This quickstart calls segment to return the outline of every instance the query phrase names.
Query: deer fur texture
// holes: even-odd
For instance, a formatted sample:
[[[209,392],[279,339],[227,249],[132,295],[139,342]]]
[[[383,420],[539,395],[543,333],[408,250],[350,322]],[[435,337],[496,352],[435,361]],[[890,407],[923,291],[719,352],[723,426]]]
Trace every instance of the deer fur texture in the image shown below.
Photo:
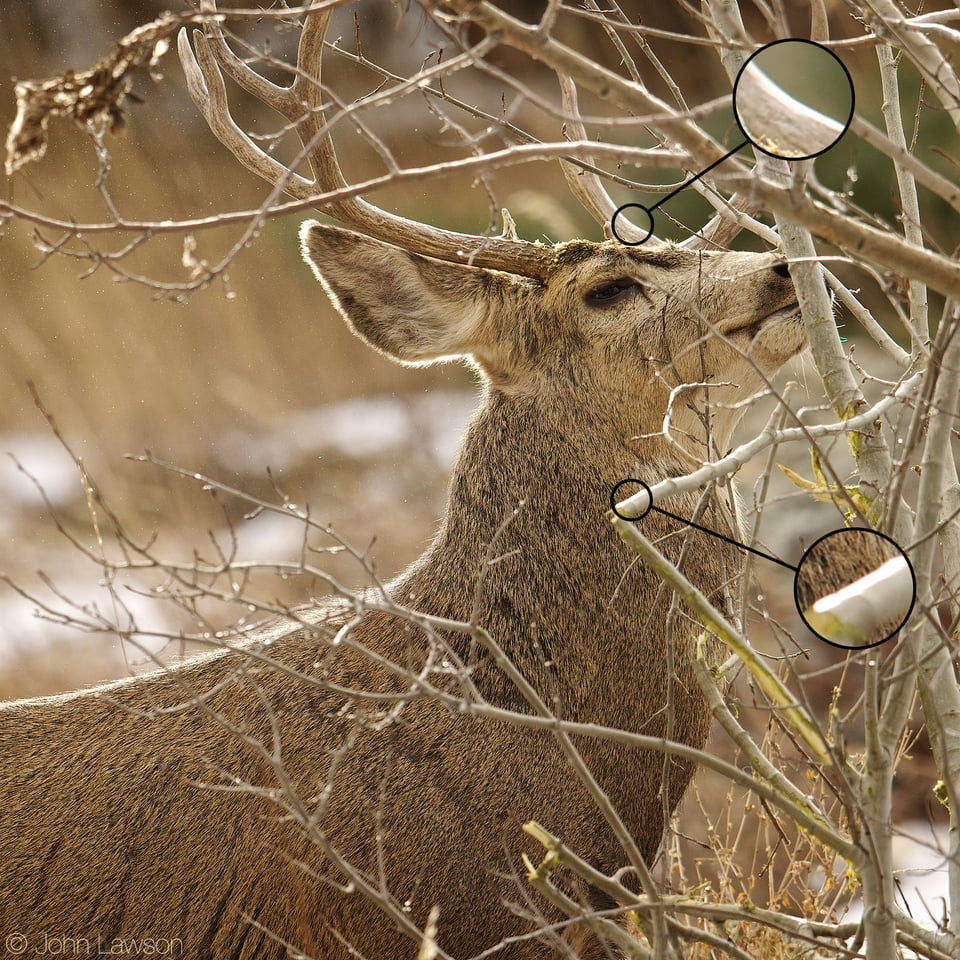
[[[529,714],[519,690],[468,633],[434,632],[385,612],[357,613],[350,601],[328,600],[304,608],[299,619],[179,667],[81,692],[7,704],[0,707],[0,849],[0,936],[19,934],[34,952],[49,938],[84,938],[106,950],[116,938],[168,938],[186,958],[414,958],[419,947],[411,932],[438,905],[440,956],[470,957],[512,936],[498,959],[554,956],[559,936],[587,957],[608,956],[605,945],[568,925],[533,934],[561,918],[526,885],[519,854],[544,855],[519,827],[534,818],[605,872],[625,866],[625,854],[550,734],[449,708],[362,652],[360,645],[457,695]],[[793,285],[775,254],[696,253],[667,245],[634,248],[578,241],[558,246],[545,282],[426,258],[342,229],[307,222],[302,231],[304,255],[353,330],[376,349],[406,364],[469,357],[484,380],[484,399],[468,429],[452,477],[446,514],[425,554],[388,586],[395,603],[429,615],[474,623],[488,630],[558,717],[704,745],[711,719],[691,671],[692,640],[702,629],[622,543],[604,519],[613,485],[630,476],[652,481],[686,467],[660,434],[673,388],[671,415],[672,435],[699,457],[725,450],[746,397],[805,345]],[[692,777],[691,765],[585,736],[574,743],[648,860],[655,858],[668,818]],[[638,522],[701,590],[721,603],[740,562],[716,540],[654,512]],[[671,510],[724,532],[732,530],[719,503],[688,495],[671,500]],[[569,894],[601,907],[613,904],[557,875]],[[332,639],[354,617],[348,643]]]

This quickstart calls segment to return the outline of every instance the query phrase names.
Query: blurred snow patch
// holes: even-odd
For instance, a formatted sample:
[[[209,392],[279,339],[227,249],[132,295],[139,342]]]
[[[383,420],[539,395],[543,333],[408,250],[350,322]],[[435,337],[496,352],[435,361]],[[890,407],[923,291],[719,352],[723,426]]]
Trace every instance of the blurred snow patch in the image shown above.
[[[409,407],[394,396],[374,396],[354,398],[335,404],[298,412],[289,418],[287,434],[305,451],[334,450],[356,458],[362,458],[378,454],[383,450],[395,449],[411,442],[413,435],[413,426]]]
[[[236,525],[231,535],[222,532],[217,536],[221,544],[226,544],[228,536],[235,539],[236,561],[263,564],[274,562],[289,562],[298,558],[304,539],[304,522],[293,515],[285,515],[271,511],[266,511],[253,518],[245,520]],[[228,549],[233,549],[232,543]]]
[[[92,580],[69,579],[67,573],[49,577],[56,585],[57,594],[41,582],[20,584],[37,598],[33,600],[11,590],[0,590],[0,667],[6,667],[11,660],[44,656],[100,656],[122,662],[122,655],[118,633],[125,635],[135,627],[137,637],[126,645],[127,660],[132,665],[144,665],[147,670],[157,667],[152,657],[169,644],[169,634],[175,632],[159,601],[152,599],[144,587],[134,580],[124,583],[122,578],[115,578],[112,594],[103,583]],[[77,622],[89,624],[91,629],[78,629]]]
[[[935,925],[931,912],[938,921],[943,921],[946,913],[946,904],[949,900],[947,863],[948,833],[946,827],[933,827],[924,821],[907,821],[894,828],[899,832],[892,838],[892,854],[898,886],[913,918],[923,926],[930,928]]]
[[[895,825],[895,834],[892,839],[892,857],[897,890],[897,906],[904,910],[919,924],[928,929],[935,929],[944,919],[948,897],[947,853],[948,847],[948,831],[946,827],[936,826],[920,820],[912,820]],[[863,914],[863,903],[857,900],[840,920],[845,922],[860,920]],[[836,868],[837,876],[842,876],[846,865],[838,857]],[[918,954],[904,949],[903,958],[915,958]],[[810,878],[816,884],[816,875]]]
[[[55,506],[62,506],[82,496],[83,490],[77,466],[57,439],[39,434],[13,433],[0,435],[0,494],[8,506],[38,507],[44,505],[44,497]]]
[[[224,436],[218,445],[217,457],[224,466],[236,471],[261,470],[266,464],[276,469],[288,468],[306,459],[326,454],[337,454],[357,459],[365,459],[407,448],[428,452],[444,469],[452,465],[471,414],[479,401],[475,391],[428,391],[417,397],[386,395],[359,397],[293,413],[279,421],[271,430],[256,434],[234,431]]]

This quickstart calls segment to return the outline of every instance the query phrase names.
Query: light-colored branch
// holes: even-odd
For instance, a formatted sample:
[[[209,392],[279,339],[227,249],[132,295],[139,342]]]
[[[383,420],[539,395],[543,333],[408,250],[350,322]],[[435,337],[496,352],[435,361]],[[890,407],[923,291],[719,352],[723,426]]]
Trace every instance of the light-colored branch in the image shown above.
[[[857,298],[850,289],[829,271],[825,270],[825,277],[829,287],[835,294],[841,305],[845,307],[880,348],[895,361],[900,370],[906,370],[911,364],[911,354],[900,346]]]
[[[669,582],[682,601],[695,611],[707,628],[718,636],[742,661],[760,688],[804,741],[817,760],[825,764],[833,763],[828,746],[815,722],[778,678],[766,665],[744,636],[712,605],[700,591],[643,536],[634,523],[613,514],[611,521],[618,535],[629,546],[650,566]]]
[[[855,114],[851,124],[851,131],[860,137],[892,161],[896,169],[910,173],[917,182],[928,189],[943,200],[956,211],[960,213],[960,187],[931,168],[913,153],[895,143],[861,116]]]
[[[909,153],[903,128],[900,105],[897,64],[893,50],[886,44],[881,44],[877,51],[883,96],[881,108],[888,136],[896,147],[898,154]],[[902,213],[904,238],[914,247],[922,248],[924,243],[916,185],[913,174],[901,164],[894,163]],[[929,330],[927,292],[925,285],[914,277],[908,280],[908,292],[912,336],[925,348],[929,341]]]
[[[804,614],[804,618],[810,627],[821,636],[842,645],[855,648],[871,644],[886,638],[877,633],[885,624],[902,622],[912,605],[914,594],[913,579],[906,558],[899,556],[886,561],[882,566],[832,594],[819,598]]]
[[[740,74],[736,94],[736,106],[741,122],[752,142],[759,145],[765,150],[783,159],[803,157],[827,148],[844,133],[844,125],[796,100],[764,74],[755,61],[745,67]]]
[[[960,81],[951,63],[932,40],[903,17],[901,11],[892,0],[865,0],[865,5],[874,15],[872,19],[878,33],[894,39],[899,47],[904,51],[924,77],[959,131],[960,127]]]
[[[899,384],[897,388],[868,409],[847,420],[834,423],[778,429],[773,418],[757,436],[741,445],[719,460],[705,464],[698,469],[680,477],[668,477],[650,486],[653,504],[680,493],[693,491],[708,483],[734,474],[761,451],[773,445],[799,441],[808,442],[812,439],[858,431],[872,424],[898,404],[911,401],[915,397],[924,374],[916,373]],[[626,517],[639,517],[650,506],[651,500],[645,489],[617,503],[617,512]]]
[[[547,854],[537,867],[524,855],[528,881],[534,889],[565,914],[572,921],[585,924],[596,933],[601,943],[616,945],[619,955],[637,960],[654,960],[654,954],[649,951],[612,920],[597,915],[596,911],[572,899],[556,887],[551,880],[551,874],[556,867],[562,865],[572,869],[609,894],[616,889],[618,900],[626,893],[628,901],[634,899],[630,892],[592,868],[538,823],[531,821],[523,825],[523,830],[546,848]],[[671,950],[669,956],[675,956]]]
[[[817,261],[817,252],[812,235],[805,225],[798,224],[792,216],[778,211],[776,217],[784,251],[791,263],[791,273],[801,307],[810,348],[828,399],[837,416],[843,421],[854,417],[866,406],[866,401],[855,379],[845,356],[824,280],[822,268]],[[877,423],[871,422],[848,436],[860,475],[860,491],[868,502],[874,502],[887,486],[893,461]],[[798,182],[781,193],[799,197],[803,194]],[[870,517],[876,523],[878,511],[873,510]],[[799,164],[795,176],[803,177]],[[772,166],[782,165],[785,161],[773,161]]]

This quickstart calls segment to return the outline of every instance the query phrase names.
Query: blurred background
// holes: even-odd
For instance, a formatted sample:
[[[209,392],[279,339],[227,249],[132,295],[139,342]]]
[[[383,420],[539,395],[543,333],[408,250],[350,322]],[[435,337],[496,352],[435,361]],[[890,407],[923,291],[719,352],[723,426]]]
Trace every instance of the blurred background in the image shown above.
[[[117,278],[107,267],[56,256],[47,259],[34,247],[32,224],[10,223],[4,237],[0,326],[0,572],[50,599],[35,571],[42,570],[73,603],[113,606],[98,581],[103,577],[59,532],[50,513],[85,543],[98,548],[81,474],[39,411],[35,393],[124,527],[135,537],[158,536],[158,551],[186,560],[233,527],[244,558],[297,559],[303,525],[271,514],[245,521],[252,505],[233,497],[212,498],[199,483],[124,457],[145,453],[275,502],[285,497],[343,533],[388,576],[420,553],[442,511],[447,473],[476,392],[472,375],[461,366],[404,370],[377,355],[349,333],[298,254],[300,214],[271,220],[230,266],[225,282],[182,298]],[[107,138],[112,161],[108,187],[124,217],[150,219],[201,217],[260,206],[270,189],[231,158],[212,136],[187,96],[174,52],[161,60],[162,81],[139,72],[123,135]],[[13,79],[45,78],[94,66],[127,31],[161,14],[161,4],[93,1],[67,5],[39,1],[5,7],[0,54],[0,120],[6,128],[14,114]],[[0,695],[13,696],[67,689],[127,670],[118,644],[36,619],[34,606],[0,585]],[[66,120],[52,123],[49,154],[4,185],[9,200],[53,217],[92,221],[108,219],[95,185],[99,166],[90,138]],[[184,281],[183,236],[152,238],[122,267],[158,281]],[[396,208],[455,227],[484,228],[469,204],[451,209],[445,192],[404,197]],[[389,2],[361,8],[372,48],[391,45],[397,16]],[[215,263],[237,241],[243,229],[198,230],[195,256]],[[265,584],[263,597],[289,603],[306,600],[316,586],[273,577]],[[349,583],[364,582],[361,566],[331,558],[330,565]],[[416,24],[405,29],[401,51],[421,63]],[[158,607],[126,590],[124,597],[148,623]],[[348,177],[370,172],[370,160],[344,156]],[[102,249],[118,250],[133,237],[89,238]],[[434,148],[415,134],[409,147],[425,156]],[[370,72],[347,83],[371,85]],[[350,14],[338,25],[355,32]]]
[[[252,500],[209,489],[194,473],[277,504],[287,499],[353,546],[386,579],[423,552],[443,511],[447,477],[478,391],[472,372],[460,365],[406,370],[387,361],[351,335],[300,258],[295,234],[304,213],[271,219],[229,266],[224,281],[182,297],[161,287],[189,279],[191,257],[216,263],[242,235],[242,226],[197,230],[186,248],[183,234],[152,236],[117,265],[155,281],[152,286],[119,278],[105,263],[41,253],[34,240],[56,244],[58,231],[17,219],[5,224],[0,246],[0,575],[0,698],[57,692],[126,673],[142,655],[113,635],[66,628],[41,608],[46,602],[85,618],[158,634],[151,656],[179,652],[162,635],[176,632],[182,613],[150,598],[163,577],[150,569],[115,578],[99,560],[121,556],[110,534],[115,522],[158,555],[185,563],[234,551],[240,559],[298,562],[304,543],[303,524],[278,512],[256,512]],[[158,63],[159,80],[139,71],[123,134],[109,137],[109,193],[125,218],[170,220],[257,208],[270,188],[240,166],[211,135],[186,94],[176,56],[171,52]],[[166,4],[126,0],[16,0],[0,13],[0,123],[6,129],[14,115],[14,81],[89,69],[129,30],[161,14]],[[451,229],[483,233],[506,205],[525,239],[602,238],[602,232],[570,198],[556,163],[515,166],[480,183],[461,177],[376,194],[374,202],[405,215]],[[64,221],[102,222],[109,218],[97,188],[98,160],[91,140],[69,121],[52,121],[48,155],[5,182],[6,199]],[[365,0],[339,13],[328,35],[353,52],[358,32],[365,56],[408,76],[442,43],[414,6],[406,12],[388,0]],[[892,223],[898,214],[890,163],[849,135],[816,162],[816,180]],[[464,154],[459,134],[420,97],[367,116],[404,166]],[[766,495],[774,502],[760,533],[769,550],[791,562],[820,535],[843,524],[833,507],[809,499],[775,469]],[[652,50],[692,104],[727,97],[731,86],[711,48],[652,36]],[[467,73],[445,80],[448,91],[549,139],[560,135],[557,119],[493,80]],[[868,44],[837,48],[855,82],[857,113],[881,126],[874,54]],[[243,585],[246,596],[291,605],[327,590],[312,578],[265,570]],[[898,281],[837,264],[835,271],[856,288],[901,345],[909,342],[887,297]],[[687,189],[664,206],[656,233],[678,241],[705,223],[711,212],[704,200]],[[952,129],[943,113],[926,109],[918,119],[918,154],[949,175]],[[770,563],[752,562],[752,575],[771,615],[788,623],[794,615],[790,576]],[[382,80],[375,72],[330,54],[324,76],[346,101],[372,91]],[[674,33],[704,35],[681,5],[639,0],[628,7],[645,25]],[[595,25],[572,18],[562,23],[562,39],[618,71],[619,57]],[[383,163],[362,139],[345,130],[338,147],[348,181],[383,173]],[[493,63],[556,100],[555,80],[537,65],[512,51],[496,51]],[[879,377],[895,373],[841,310],[842,331],[864,369]],[[846,655],[814,642],[811,670],[823,670],[821,707],[826,708]],[[824,402],[811,361],[800,358],[778,380],[799,381],[795,404]],[[352,555],[317,555],[310,558],[350,586],[369,577]],[[243,34],[286,57],[296,33],[256,23]],[[929,785],[924,773],[903,784],[904,811],[929,815]],[[952,236],[947,209],[925,196],[925,227],[933,243]],[[739,139],[729,104],[720,103],[704,125],[725,143]],[[276,130],[277,119],[233,91],[239,114],[256,129]],[[861,36],[861,29],[840,2],[829,4],[834,38]],[[740,478],[748,519],[765,463],[751,464]],[[810,478],[809,450],[779,450],[776,459]],[[622,173],[670,190],[678,171],[632,170]],[[920,80],[904,67],[902,94],[908,118],[920,98]],[[760,12],[744,3],[744,15],[759,43],[775,39]],[[119,252],[132,235],[83,237],[101,253]],[[809,34],[806,4],[788,4],[796,36]],[[669,99],[671,89],[649,62],[643,76],[655,93]],[[532,23],[544,0],[501,4]],[[760,403],[739,435],[758,429],[773,408]],[[208,605],[201,612],[214,628],[237,614]],[[487,122],[456,115],[465,132],[476,135]],[[841,472],[849,466],[842,442],[830,448]],[[131,459],[147,452],[184,472]],[[309,540],[318,550],[337,545],[316,531]],[[618,203],[637,198],[626,188],[612,189]],[[756,240],[744,234],[734,246],[759,250]],[[583,95],[583,114],[606,109]],[[759,614],[753,627],[762,646],[765,624]],[[876,397],[885,386],[867,381],[864,390]],[[290,143],[279,142],[278,156],[293,156]]]

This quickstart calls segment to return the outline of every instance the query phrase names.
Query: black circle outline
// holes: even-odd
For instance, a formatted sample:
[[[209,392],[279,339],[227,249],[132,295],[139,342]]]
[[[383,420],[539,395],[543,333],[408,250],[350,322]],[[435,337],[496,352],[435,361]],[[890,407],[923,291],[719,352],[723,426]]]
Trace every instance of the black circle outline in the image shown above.
[[[856,100],[855,88],[850,72],[844,63],[833,51],[821,44],[807,38],[783,38],[764,45],[754,52],[744,63],[738,72],[733,86],[732,103],[735,121],[743,134],[752,145],[761,152],[777,159],[792,161],[812,159],[822,154],[836,145],[849,129],[854,115]],[[737,105],[737,90],[744,70],[756,56],[773,46],[791,42],[805,43],[819,48],[832,57],[841,67],[846,77],[850,91],[850,110],[841,132],[833,141],[821,150],[803,156],[787,157],[764,148],[752,138],[741,121]]]
[[[621,519],[628,521],[634,521],[639,520],[646,516],[653,507],[653,499],[651,490],[648,484],[642,480],[635,478],[628,478],[618,482],[611,490],[610,499],[611,510]],[[648,501],[648,505],[640,515],[629,517],[619,513],[617,509],[617,492],[624,484],[632,483],[640,485],[647,492]]]
[[[794,600],[797,611],[804,625],[818,638],[831,646],[848,651],[856,651],[868,649],[879,645],[893,638],[902,628],[909,618],[916,603],[917,592],[916,575],[912,565],[906,553],[900,545],[890,537],[868,527],[844,527],[830,531],[819,538],[805,550],[796,566],[796,572],[794,578]],[[913,590],[911,602],[902,620],[888,635],[874,642],[860,646],[852,646],[833,641],[814,630],[807,621],[801,608],[798,588],[800,573],[804,562],[812,551],[824,540],[841,533],[845,533],[852,530],[861,530],[869,532],[889,542],[905,560],[911,576]]]
[[[650,209],[644,205],[631,202],[622,205],[616,209],[611,217],[611,230],[617,240],[622,244],[626,246],[636,246],[641,245],[651,238],[654,228],[654,222],[652,213]],[[649,221],[649,226],[646,234],[642,239],[635,241],[627,241],[620,237],[616,229],[616,217],[628,208],[635,208],[643,210]]]

